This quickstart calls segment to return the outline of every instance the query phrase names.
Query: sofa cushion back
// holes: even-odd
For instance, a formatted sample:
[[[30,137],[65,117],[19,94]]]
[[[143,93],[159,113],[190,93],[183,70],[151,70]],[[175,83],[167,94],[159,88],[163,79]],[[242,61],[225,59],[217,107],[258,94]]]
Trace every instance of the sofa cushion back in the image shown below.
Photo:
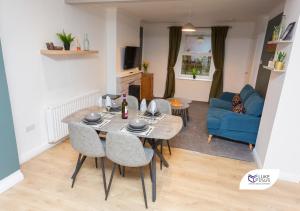
[[[248,84],[244,86],[240,93],[240,97],[241,97],[243,103],[245,103],[245,102],[251,94],[253,94],[255,91],[251,85]]]
[[[258,117],[262,115],[262,112],[264,103],[264,99],[256,92],[255,92],[251,94],[244,103],[245,111],[246,114],[256,116]]]

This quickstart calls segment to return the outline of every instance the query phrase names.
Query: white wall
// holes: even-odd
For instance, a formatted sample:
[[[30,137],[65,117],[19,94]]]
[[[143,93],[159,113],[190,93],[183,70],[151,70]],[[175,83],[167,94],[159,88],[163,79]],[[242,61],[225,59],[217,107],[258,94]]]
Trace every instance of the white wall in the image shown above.
[[[107,92],[113,94],[117,94],[117,80],[116,80],[119,75],[123,73],[124,51],[126,46],[140,46],[139,39],[140,19],[124,12],[119,9],[113,8],[108,8],[106,11],[106,16],[107,38],[107,62],[108,66],[107,73],[107,78],[110,83],[107,83]]]
[[[48,147],[47,140],[47,133],[45,125],[45,108],[50,105],[60,103],[72,98],[92,91],[99,90],[105,92],[106,83],[105,64],[105,25],[104,18],[99,12],[99,16],[95,16],[73,6],[66,5],[63,0],[40,1],[34,0],[21,1],[13,0],[3,0],[0,6],[0,34],[2,43],[4,59],[12,107],[15,128],[19,155],[21,162],[26,160],[35,154]],[[60,44],[56,36],[56,32],[60,32],[64,29],[67,32],[71,32],[82,39],[85,32],[89,33],[90,47],[99,51],[99,55],[83,58],[60,58],[54,59],[40,55],[40,49],[45,49],[45,41],[53,41],[57,44]],[[33,130],[26,132],[26,127],[34,126]]]
[[[276,75],[272,73],[270,81],[271,85],[268,89],[268,96],[278,93],[279,97],[277,102],[273,102],[277,107],[275,114],[273,126],[271,129],[269,139],[261,139],[257,141],[269,142],[268,147],[263,157],[260,157],[264,168],[270,168],[281,169],[280,178],[291,181],[300,182],[300,165],[299,167],[300,157],[299,151],[300,145],[300,136],[298,132],[299,126],[298,120],[300,115],[299,109],[300,103],[297,93],[300,88],[299,80],[300,76],[299,68],[300,64],[299,58],[300,54],[300,29],[298,26],[293,38],[294,42],[291,46],[281,47],[277,50],[284,50],[288,53],[289,58],[286,62],[286,72],[281,75]],[[300,8],[300,2],[296,0],[288,0],[285,6],[284,13],[286,17],[287,24],[294,21],[299,22]],[[268,130],[271,128],[265,128],[261,127],[260,130]],[[269,108],[269,106],[265,107],[264,111]],[[279,91],[278,87],[283,87]]]
[[[226,49],[224,69],[224,90],[227,91],[239,92],[240,90],[246,82],[246,74],[249,70],[251,63],[252,48],[253,44],[254,23],[250,22],[246,22],[242,23],[233,23],[228,25],[232,26],[228,33],[226,44]],[[166,77],[168,56],[169,35],[168,26],[173,24],[161,24],[143,23],[144,31],[144,42],[143,59],[150,61],[149,72],[154,73],[154,96],[158,97],[162,97],[164,93]],[[176,89],[175,96],[188,98],[192,100],[203,101],[207,102],[211,85],[211,81],[199,81],[176,79]],[[175,71],[179,71],[176,68],[180,68],[177,64],[176,66]]]

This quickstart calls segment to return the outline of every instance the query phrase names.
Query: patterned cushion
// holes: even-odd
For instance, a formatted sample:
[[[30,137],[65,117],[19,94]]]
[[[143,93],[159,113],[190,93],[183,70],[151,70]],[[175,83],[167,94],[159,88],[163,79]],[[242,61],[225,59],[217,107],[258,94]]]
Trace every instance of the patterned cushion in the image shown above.
[[[232,111],[236,113],[245,113],[245,109],[243,104],[241,103],[233,107]]]
[[[238,94],[234,95],[234,96],[232,100],[232,107],[234,107],[242,103],[241,100],[241,98],[239,94]]]

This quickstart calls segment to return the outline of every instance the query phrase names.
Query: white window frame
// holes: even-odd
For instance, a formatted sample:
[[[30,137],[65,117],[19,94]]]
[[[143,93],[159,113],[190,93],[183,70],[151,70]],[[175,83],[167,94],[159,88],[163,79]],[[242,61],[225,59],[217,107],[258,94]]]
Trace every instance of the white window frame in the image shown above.
[[[177,62],[175,66],[176,75],[176,79],[183,80],[205,81],[212,81],[213,76],[215,69],[212,53],[207,53],[191,51],[185,51],[185,40],[187,39],[182,39],[180,50],[178,55]],[[211,56],[211,61],[209,75],[207,76],[201,76],[197,75],[196,80],[195,78],[194,80],[192,75],[183,74],[181,73],[182,63],[182,57],[183,55],[206,56]],[[189,35],[184,35],[187,36]]]

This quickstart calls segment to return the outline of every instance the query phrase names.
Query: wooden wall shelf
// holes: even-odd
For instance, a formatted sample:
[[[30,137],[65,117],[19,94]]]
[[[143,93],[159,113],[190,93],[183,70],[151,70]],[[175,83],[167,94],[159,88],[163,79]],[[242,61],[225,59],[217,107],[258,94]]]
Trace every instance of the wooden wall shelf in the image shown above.
[[[80,51],[72,50],[68,51],[62,50],[42,50],[40,51],[42,55],[51,56],[83,56],[96,54],[99,52],[95,50],[85,51]]]
[[[283,73],[286,71],[284,70],[276,70],[275,68],[266,66],[263,66],[264,69],[267,69],[274,72]]]
[[[277,40],[275,41],[270,41],[266,43],[268,44],[288,44],[294,42],[291,40]]]

